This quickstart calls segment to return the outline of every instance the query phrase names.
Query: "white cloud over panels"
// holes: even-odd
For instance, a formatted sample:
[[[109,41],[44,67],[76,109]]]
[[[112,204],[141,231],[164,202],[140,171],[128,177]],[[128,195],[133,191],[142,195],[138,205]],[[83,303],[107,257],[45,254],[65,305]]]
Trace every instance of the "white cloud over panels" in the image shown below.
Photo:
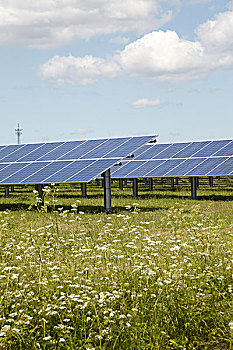
[[[146,98],[142,98],[132,102],[131,104],[134,108],[138,109],[148,107],[156,107],[161,106],[162,102],[158,99],[152,100],[150,100]]]
[[[156,28],[167,21],[171,19],[171,12],[163,12],[159,6],[159,0],[126,0],[122,1],[116,0],[44,0],[37,1],[25,0],[12,0],[10,1],[0,0],[0,46],[22,45],[26,45],[30,47],[45,48],[50,48],[69,43],[76,38],[83,38],[87,39],[97,35],[111,34],[119,32],[136,31],[141,34]]]
[[[68,58],[60,57],[56,57],[52,59],[46,64],[41,66],[41,74],[44,79],[51,79],[57,81],[62,79],[66,82],[71,82],[83,85],[95,82],[100,75],[112,77],[123,73],[132,76],[140,77],[157,80],[185,80],[199,78],[211,71],[221,68],[228,68],[233,67],[233,12],[228,11],[217,16],[215,20],[207,22],[197,28],[197,33],[199,37],[196,41],[191,41],[180,38],[175,31],[155,31],[145,35],[141,38],[125,46],[124,50],[107,60],[92,57],[76,58],[72,56]],[[68,66],[66,70],[65,65]]]

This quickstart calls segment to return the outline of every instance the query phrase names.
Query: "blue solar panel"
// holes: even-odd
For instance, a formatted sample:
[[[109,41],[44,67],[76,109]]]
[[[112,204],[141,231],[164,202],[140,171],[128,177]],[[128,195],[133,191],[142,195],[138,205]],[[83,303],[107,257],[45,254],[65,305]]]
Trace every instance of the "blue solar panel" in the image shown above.
[[[111,175],[115,178],[122,178],[126,176],[132,171],[136,168],[144,163],[143,161],[139,161],[133,160],[135,161],[129,161],[123,162],[123,164],[117,168],[117,171],[116,171]]]
[[[7,162],[11,162],[20,161],[18,160],[22,161],[22,158],[27,155],[39,148],[42,148],[40,147],[44,144],[25,144],[27,145],[23,145],[23,147],[20,147],[14,152],[5,157],[4,158],[2,161]]]
[[[134,159],[138,159],[136,158],[140,156],[150,149],[154,147],[154,146],[153,142],[152,144],[147,144],[143,146],[139,149],[134,152]]]
[[[52,175],[58,171],[59,171],[71,163],[67,161],[55,162],[57,161],[53,162],[38,162],[39,166],[37,166],[37,170],[35,167],[35,171],[33,171],[33,167],[29,170],[31,170],[25,178],[21,180],[21,183],[43,183],[46,178]]]
[[[187,172],[191,170],[206,159],[207,158],[191,158],[184,160],[183,158],[180,163],[180,164],[168,172],[167,171],[166,176],[171,177],[169,176],[173,177],[184,176]]]
[[[5,147],[0,150],[0,161],[3,161],[5,157],[11,154],[21,148],[25,146],[23,145],[9,145]]]
[[[122,145],[117,148],[113,150],[105,156],[102,158],[123,158],[127,155],[133,152],[139,148],[144,144],[150,141],[152,137],[150,136],[144,136],[140,137],[134,137],[130,139]]]
[[[227,158],[221,157],[217,157],[219,158],[207,158],[204,162],[197,166],[192,170],[186,173],[187,176],[204,176],[208,174],[211,170],[221,164]]]
[[[147,161],[141,162],[141,166],[136,168],[136,166],[134,171],[133,172],[131,168],[131,172],[125,177],[132,178],[138,178],[143,177],[152,170],[156,169],[156,168],[164,162],[164,160],[151,160]]]
[[[226,160],[209,172],[208,171],[208,175],[213,175],[211,176],[217,175],[221,176],[222,175],[232,175],[233,173],[233,157],[229,157],[231,158],[226,158]]]
[[[182,150],[173,156],[173,158],[187,158],[191,157],[196,153],[201,150],[211,142],[209,141],[204,141],[202,142],[194,142],[188,145],[188,146],[183,148],[183,150]]]
[[[81,171],[85,168],[90,166],[90,165],[94,163],[94,161],[92,160],[78,160],[80,161],[76,161],[70,162],[70,164],[69,165],[62,169],[61,168],[55,173],[48,177],[48,176],[44,178],[45,179],[41,182],[52,183],[59,183],[66,182],[66,181],[69,177],[73,176],[77,173]],[[56,165],[59,169],[59,165],[60,164]],[[61,163],[59,162],[53,162],[56,163]]]
[[[156,159],[164,159],[174,157],[176,157],[176,154],[180,151],[181,151],[189,145],[188,143],[175,143],[177,144],[172,144],[167,148],[163,151],[151,158]]]
[[[102,139],[98,140],[89,140],[85,142],[78,147],[72,150],[63,156],[58,159],[62,160],[73,160],[78,159],[84,156],[89,152],[95,148],[103,144],[108,140],[106,139]]]
[[[158,154],[159,154],[167,148],[171,146],[171,144],[155,144],[143,153],[137,156],[137,160],[147,160],[151,159],[157,155]],[[140,153],[140,150],[139,151]]]
[[[231,140],[224,140],[222,141],[213,141],[210,143],[200,151],[196,153],[195,153],[194,157],[209,157],[213,155],[215,155],[215,153],[228,144]]]
[[[161,177],[166,175],[166,173],[170,171],[175,167],[180,164],[180,160],[178,159],[170,159],[164,162],[159,166],[154,169],[146,174],[144,175],[147,177]]]
[[[90,181],[98,175],[102,173],[112,166],[116,160],[114,159],[99,159],[91,164],[89,167],[83,169],[73,176],[68,178],[65,182],[71,183],[74,182],[88,182]]]
[[[117,139],[112,139],[108,140],[104,143],[93,150],[85,154],[85,155],[79,158],[83,159],[90,159],[94,158],[95,159],[97,158],[108,157],[108,154],[113,150],[125,143],[125,142],[129,140],[129,138],[115,138]]]
[[[45,154],[38,159],[41,161],[50,161],[57,160],[63,156],[67,153],[74,149],[78,147],[86,141],[71,141],[69,142],[65,142],[60,145],[49,152]]]
[[[6,178],[5,177],[4,183],[13,184],[21,183],[32,174],[33,174],[50,163],[46,162],[34,162],[32,163],[27,163],[27,166],[26,166],[22,168],[14,174],[11,175]],[[19,164],[21,163],[16,163]]]
[[[230,143],[223,148],[217,152],[216,152],[214,156],[233,156],[233,141],[230,142]]]
[[[28,163],[9,163],[8,166],[6,166],[0,170],[0,182],[3,183],[6,178],[17,172],[23,168],[24,167],[28,165]]]
[[[39,147],[30,153],[29,153],[20,159],[20,161],[29,161],[27,162],[39,160],[42,156],[53,150],[63,144],[61,143],[63,142],[55,142],[53,143],[47,143],[43,144]]]

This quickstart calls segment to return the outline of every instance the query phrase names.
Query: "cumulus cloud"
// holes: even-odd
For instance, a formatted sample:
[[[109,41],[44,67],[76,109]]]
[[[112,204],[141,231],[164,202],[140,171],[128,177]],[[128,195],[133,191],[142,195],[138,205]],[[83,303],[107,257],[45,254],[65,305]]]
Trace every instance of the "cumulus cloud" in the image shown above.
[[[150,100],[146,98],[142,98],[132,102],[131,104],[134,108],[139,109],[147,107],[156,107],[161,106],[162,102],[158,99],[152,100]]]
[[[91,56],[81,57],[55,57],[40,67],[40,74],[42,78],[52,80],[58,83],[70,83],[82,85],[87,85],[96,82],[100,76],[113,78],[120,74],[162,81],[179,81],[200,78],[210,72],[221,68],[225,69],[233,67],[233,12],[227,11],[217,15],[215,19],[206,22],[198,27],[196,31],[197,39],[194,41],[187,40],[179,37],[177,33],[173,31],[154,31],[143,36],[139,39],[125,46],[124,49],[108,59],[96,58]]]
[[[163,11],[160,5],[161,0],[156,1],[152,0],[126,0],[122,1],[116,0],[43,0],[36,1],[28,0],[12,0],[10,1],[0,0],[0,46],[22,45],[44,49],[51,48],[69,43],[76,38],[87,39],[93,36],[117,33],[131,31],[135,31],[142,34],[158,27],[171,19],[171,11]]]
[[[71,56],[65,57],[55,56],[46,63],[41,65],[39,74],[42,80],[49,80],[53,81],[58,84],[62,84],[66,83],[72,85],[76,84],[83,86],[92,84],[96,82],[100,76],[104,76],[110,78],[114,77],[119,73],[120,68],[114,60],[108,61],[104,59],[91,56],[77,57]]]

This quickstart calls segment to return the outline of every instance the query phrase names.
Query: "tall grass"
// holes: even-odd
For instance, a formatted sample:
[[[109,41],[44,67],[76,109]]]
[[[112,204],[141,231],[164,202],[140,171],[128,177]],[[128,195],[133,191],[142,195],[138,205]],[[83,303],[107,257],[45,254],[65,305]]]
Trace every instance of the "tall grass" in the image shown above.
[[[115,187],[117,196],[114,200],[117,208],[112,215],[107,215],[97,209],[100,199],[96,194],[100,189],[93,185],[93,197],[90,201],[90,211],[82,207],[87,200],[75,195],[68,200],[65,196],[67,188],[60,188],[59,195],[46,197],[52,210],[47,212],[7,210],[0,212],[0,237],[1,241],[0,258],[0,299],[0,349],[187,349],[232,349],[233,334],[230,329],[233,316],[232,243],[233,245],[232,201],[191,201],[187,198],[156,198],[151,195],[148,199],[131,199],[128,193],[122,195]],[[33,204],[33,194],[29,199],[25,197],[24,203]],[[127,209],[121,209],[124,205],[128,205]]]

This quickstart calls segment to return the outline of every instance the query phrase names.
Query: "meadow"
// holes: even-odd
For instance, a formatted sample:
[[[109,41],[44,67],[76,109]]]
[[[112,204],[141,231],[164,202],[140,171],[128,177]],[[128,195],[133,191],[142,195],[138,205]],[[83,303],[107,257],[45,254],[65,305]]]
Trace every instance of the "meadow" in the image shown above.
[[[152,193],[141,179],[139,186],[139,198],[132,198],[132,185],[129,180],[124,190],[120,192],[117,180],[112,183],[112,214],[105,214],[103,207],[103,188],[94,182],[87,186],[88,198],[82,198],[80,187],[72,188],[68,185],[45,188],[45,206],[39,211],[36,205],[36,195],[32,186],[23,187],[17,186],[8,199],[4,197],[4,187],[0,191],[0,349],[83,349],[87,350],[106,349],[142,349],[175,350],[208,349],[221,350],[233,349],[233,178],[214,179],[214,188],[209,188],[208,179],[201,179],[197,200],[190,200],[190,184],[186,178],[172,189],[169,181],[154,180],[154,189]]]

